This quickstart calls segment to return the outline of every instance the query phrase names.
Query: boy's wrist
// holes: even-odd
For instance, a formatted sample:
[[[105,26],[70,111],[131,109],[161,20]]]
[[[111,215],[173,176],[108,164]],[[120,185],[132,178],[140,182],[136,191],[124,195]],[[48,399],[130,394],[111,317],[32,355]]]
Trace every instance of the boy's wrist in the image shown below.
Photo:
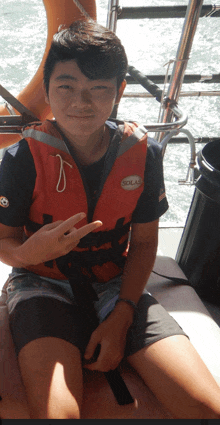
[[[115,305],[119,304],[120,302],[125,303],[129,305],[133,308],[134,312],[135,312],[137,308],[137,304],[133,301],[127,298],[125,298],[119,297],[116,302]]]
[[[118,312],[122,318],[123,322],[127,323],[128,327],[133,323],[134,313],[134,308],[130,305],[128,303],[122,302],[117,302],[113,311],[117,314]]]
[[[23,251],[23,244],[21,244],[21,245],[14,248],[14,255],[15,259],[19,266],[20,267],[26,267],[32,265],[34,265],[34,262],[31,262],[27,257]]]

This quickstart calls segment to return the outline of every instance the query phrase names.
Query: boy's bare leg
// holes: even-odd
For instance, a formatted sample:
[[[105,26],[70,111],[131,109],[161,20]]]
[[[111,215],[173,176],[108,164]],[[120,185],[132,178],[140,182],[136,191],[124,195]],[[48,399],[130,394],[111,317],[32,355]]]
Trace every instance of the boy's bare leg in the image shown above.
[[[128,358],[129,363],[133,366],[140,375],[146,384],[161,402],[171,413],[173,418],[182,419],[213,419],[220,418],[220,389],[216,382],[187,337],[182,336],[174,336],[163,339],[141,350]]]
[[[26,390],[30,411],[30,415],[32,419],[70,419],[79,418],[82,399],[83,386],[82,379],[82,375],[81,358],[79,349],[68,342],[59,338],[49,337],[45,337],[32,341],[22,348],[19,354],[19,362],[21,373]]]
[[[30,419],[29,410],[27,403],[23,400],[22,402],[18,401],[15,397],[9,396],[5,396],[2,398],[4,399],[0,401],[0,418],[3,419]]]

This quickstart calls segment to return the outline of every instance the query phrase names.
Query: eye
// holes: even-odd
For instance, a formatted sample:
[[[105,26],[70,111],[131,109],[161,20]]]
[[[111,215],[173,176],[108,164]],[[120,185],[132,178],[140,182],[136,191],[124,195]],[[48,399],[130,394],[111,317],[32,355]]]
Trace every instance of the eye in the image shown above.
[[[65,84],[58,86],[58,89],[60,89],[63,90],[61,89],[66,90],[70,90],[73,88],[69,85]]]
[[[98,85],[93,87],[92,86],[92,90],[103,90],[109,88],[107,86],[103,85]]]

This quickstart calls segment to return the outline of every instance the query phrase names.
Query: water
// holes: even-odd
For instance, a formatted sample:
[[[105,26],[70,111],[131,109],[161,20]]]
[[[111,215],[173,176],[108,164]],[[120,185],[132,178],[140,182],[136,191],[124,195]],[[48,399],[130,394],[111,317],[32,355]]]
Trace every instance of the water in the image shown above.
[[[25,87],[34,75],[39,65],[45,49],[47,32],[46,16],[42,0],[6,0],[0,4],[0,58],[0,83],[15,96]],[[175,58],[184,20],[185,19],[163,19],[118,21],[117,33],[126,48],[130,65],[134,65],[145,74],[164,74],[166,69],[164,65],[171,59]],[[169,145],[166,152],[164,162],[164,171],[167,195],[170,206],[169,210],[161,219],[162,223],[184,224],[194,188],[179,186],[178,179],[185,177],[189,161],[189,145]],[[200,19],[186,73],[196,73],[206,75],[219,73],[220,53],[219,18],[203,18]],[[189,118],[187,127],[195,137],[204,136],[220,136],[219,120],[220,104],[220,97],[180,98],[179,107],[188,113]],[[159,104],[153,99],[127,99],[123,98],[119,108],[118,117],[145,123],[157,122],[159,110]],[[140,0],[135,2],[135,6],[172,5],[178,4],[187,5],[187,0]],[[98,23],[106,25],[108,0],[97,0]],[[219,84],[209,84],[208,87],[201,83],[193,85],[183,85],[183,90],[219,90]],[[134,0],[121,0],[120,6],[134,6]],[[205,0],[203,4],[210,4],[210,0]],[[131,87],[127,87],[127,91],[131,92]],[[133,90],[141,91],[140,87]],[[202,147],[198,144],[197,151]]]

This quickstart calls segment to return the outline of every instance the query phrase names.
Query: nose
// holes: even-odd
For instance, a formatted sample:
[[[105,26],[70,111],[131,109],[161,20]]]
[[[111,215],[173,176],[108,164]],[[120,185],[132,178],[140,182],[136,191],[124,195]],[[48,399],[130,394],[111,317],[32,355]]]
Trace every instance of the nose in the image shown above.
[[[71,104],[73,106],[79,107],[91,105],[92,101],[90,92],[88,91],[90,90],[82,89],[80,90],[75,91],[73,97],[72,95]]]

